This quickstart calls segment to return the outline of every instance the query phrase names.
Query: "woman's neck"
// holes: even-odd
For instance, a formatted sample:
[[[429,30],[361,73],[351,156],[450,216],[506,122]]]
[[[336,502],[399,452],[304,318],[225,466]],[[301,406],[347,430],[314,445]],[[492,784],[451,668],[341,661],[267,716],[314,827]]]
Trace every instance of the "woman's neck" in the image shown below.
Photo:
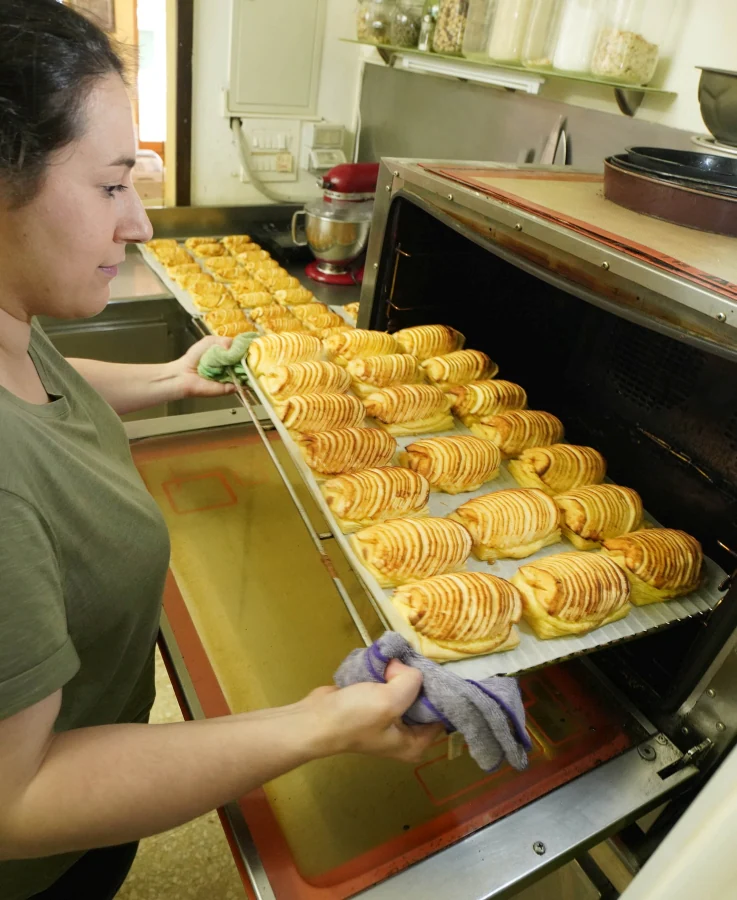
[[[30,345],[31,329],[31,317],[18,317],[0,306],[0,368],[4,362],[16,363],[26,357]]]

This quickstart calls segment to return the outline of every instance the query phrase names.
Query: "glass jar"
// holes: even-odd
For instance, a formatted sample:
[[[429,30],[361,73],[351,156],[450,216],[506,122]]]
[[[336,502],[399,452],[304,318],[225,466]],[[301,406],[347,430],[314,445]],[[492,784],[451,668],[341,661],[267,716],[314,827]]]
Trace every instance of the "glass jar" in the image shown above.
[[[463,46],[463,41],[468,13],[469,0],[440,0],[435,30],[433,36],[432,48],[434,52],[441,54],[460,54]]]
[[[418,46],[423,15],[423,4],[414,0],[398,0],[397,6],[392,17],[389,35],[390,44],[397,47],[414,48]]]
[[[487,53],[491,59],[502,63],[515,64],[520,62],[527,33],[532,5],[532,0],[497,0],[492,23]]]
[[[610,0],[594,48],[591,63],[591,72],[598,77],[628,84],[645,85],[651,81],[655,73],[663,40],[668,27],[669,16],[667,8],[658,0]]]
[[[357,8],[357,40],[377,44],[384,44],[389,42],[389,35],[392,17],[394,10],[394,0],[359,0]]]
[[[434,32],[440,5],[439,0],[426,0],[423,8],[423,12],[418,43],[418,49],[425,52],[431,52]]]
[[[561,12],[553,60],[553,67],[560,70],[581,73],[589,73],[592,56],[604,15],[604,0],[564,0]]]
[[[562,0],[533,0],[526,36],[522,53],[522,63],[526,66],[536,68],[550,68],[553,64],[553,55],[558,34],[559,21],[562,8]]]
[[[468,11],[462,49],[463,55],[469,58],[488,59],[488,48],[496,0],[469,0]]]

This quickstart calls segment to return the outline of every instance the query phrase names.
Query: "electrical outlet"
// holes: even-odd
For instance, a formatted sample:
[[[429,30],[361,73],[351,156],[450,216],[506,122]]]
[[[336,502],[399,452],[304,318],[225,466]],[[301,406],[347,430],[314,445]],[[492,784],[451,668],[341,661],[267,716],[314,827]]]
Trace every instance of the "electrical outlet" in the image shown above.
[[[251,162],[254,173],[265,182],[289,182],[298,180],[298,170],[294,160],[300,149],[301,124],[299,120],[286,119],[242,117],[242,127],[251,151]],[[241,180],[250,182],[247,173],[241,171]]]

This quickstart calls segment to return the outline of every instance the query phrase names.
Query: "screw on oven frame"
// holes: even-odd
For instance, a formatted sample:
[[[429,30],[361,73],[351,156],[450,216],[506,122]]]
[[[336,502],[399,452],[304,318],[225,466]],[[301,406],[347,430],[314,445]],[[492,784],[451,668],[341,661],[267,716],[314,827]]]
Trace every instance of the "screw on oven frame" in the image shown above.
[[[523,229],[523,227],[521,223],[517,223],[514,225],[514,229],[517,231],[522,231]]]
[[[609,262],[605,261],[603,263],[602,261],[601,267],[606,271],[610,270],[610,266]]]
[[[658,733],[655,738],[656,741],[661,744],[664,745],[668,743],[668,739],[665,734],[659,733]]]
[[[655,750],[652,746],[646,744],[638,747],[638,753],[642,759],[648,761],[652,761],[656,759],[657,754]]]
[[[451,193],[450,192],[447,196],[447,198],[449,201],[453,201],[454,199],[454,195]]]
[[[714,689],[710,688],[706,691],[706,695],[711,698],[714,698],[716,693]]]
[[[726,731],[726,727],[724,723],[720,721],[717,721],[715,726],[717,731],[722,732]]]
[[[544,843],[540,841],[535,841],[532,846],[533,851],[538,855],[543,856],[546,852],[546,847]]]
[[[385,187],[385,191],[387,192],[391,192],[392,188],[391,189],[391,185],[386,185]]]
[[[719,322],[725,322],[726,320],[726,314],[723,312],[719,312],[716,316],[716,317]]]

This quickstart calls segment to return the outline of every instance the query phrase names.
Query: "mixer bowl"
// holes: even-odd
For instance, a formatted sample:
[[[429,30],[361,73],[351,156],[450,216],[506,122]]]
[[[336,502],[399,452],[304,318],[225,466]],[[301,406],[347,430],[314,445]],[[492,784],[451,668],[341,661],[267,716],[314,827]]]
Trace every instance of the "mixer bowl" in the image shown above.
[[[370,211],[365,204],[349,204],[354,208],[342,207],[322,209],[318,211],[309,208],[297,211],[292,218],[292,236],[295,244],[302,246],[308,245],[319,264],[326,264],[332,267],[346,267],[361,255],[367,244],[371,221]],[[304,216],[304,230],[306,240],[300,240],[298,234],[300,220]]]

